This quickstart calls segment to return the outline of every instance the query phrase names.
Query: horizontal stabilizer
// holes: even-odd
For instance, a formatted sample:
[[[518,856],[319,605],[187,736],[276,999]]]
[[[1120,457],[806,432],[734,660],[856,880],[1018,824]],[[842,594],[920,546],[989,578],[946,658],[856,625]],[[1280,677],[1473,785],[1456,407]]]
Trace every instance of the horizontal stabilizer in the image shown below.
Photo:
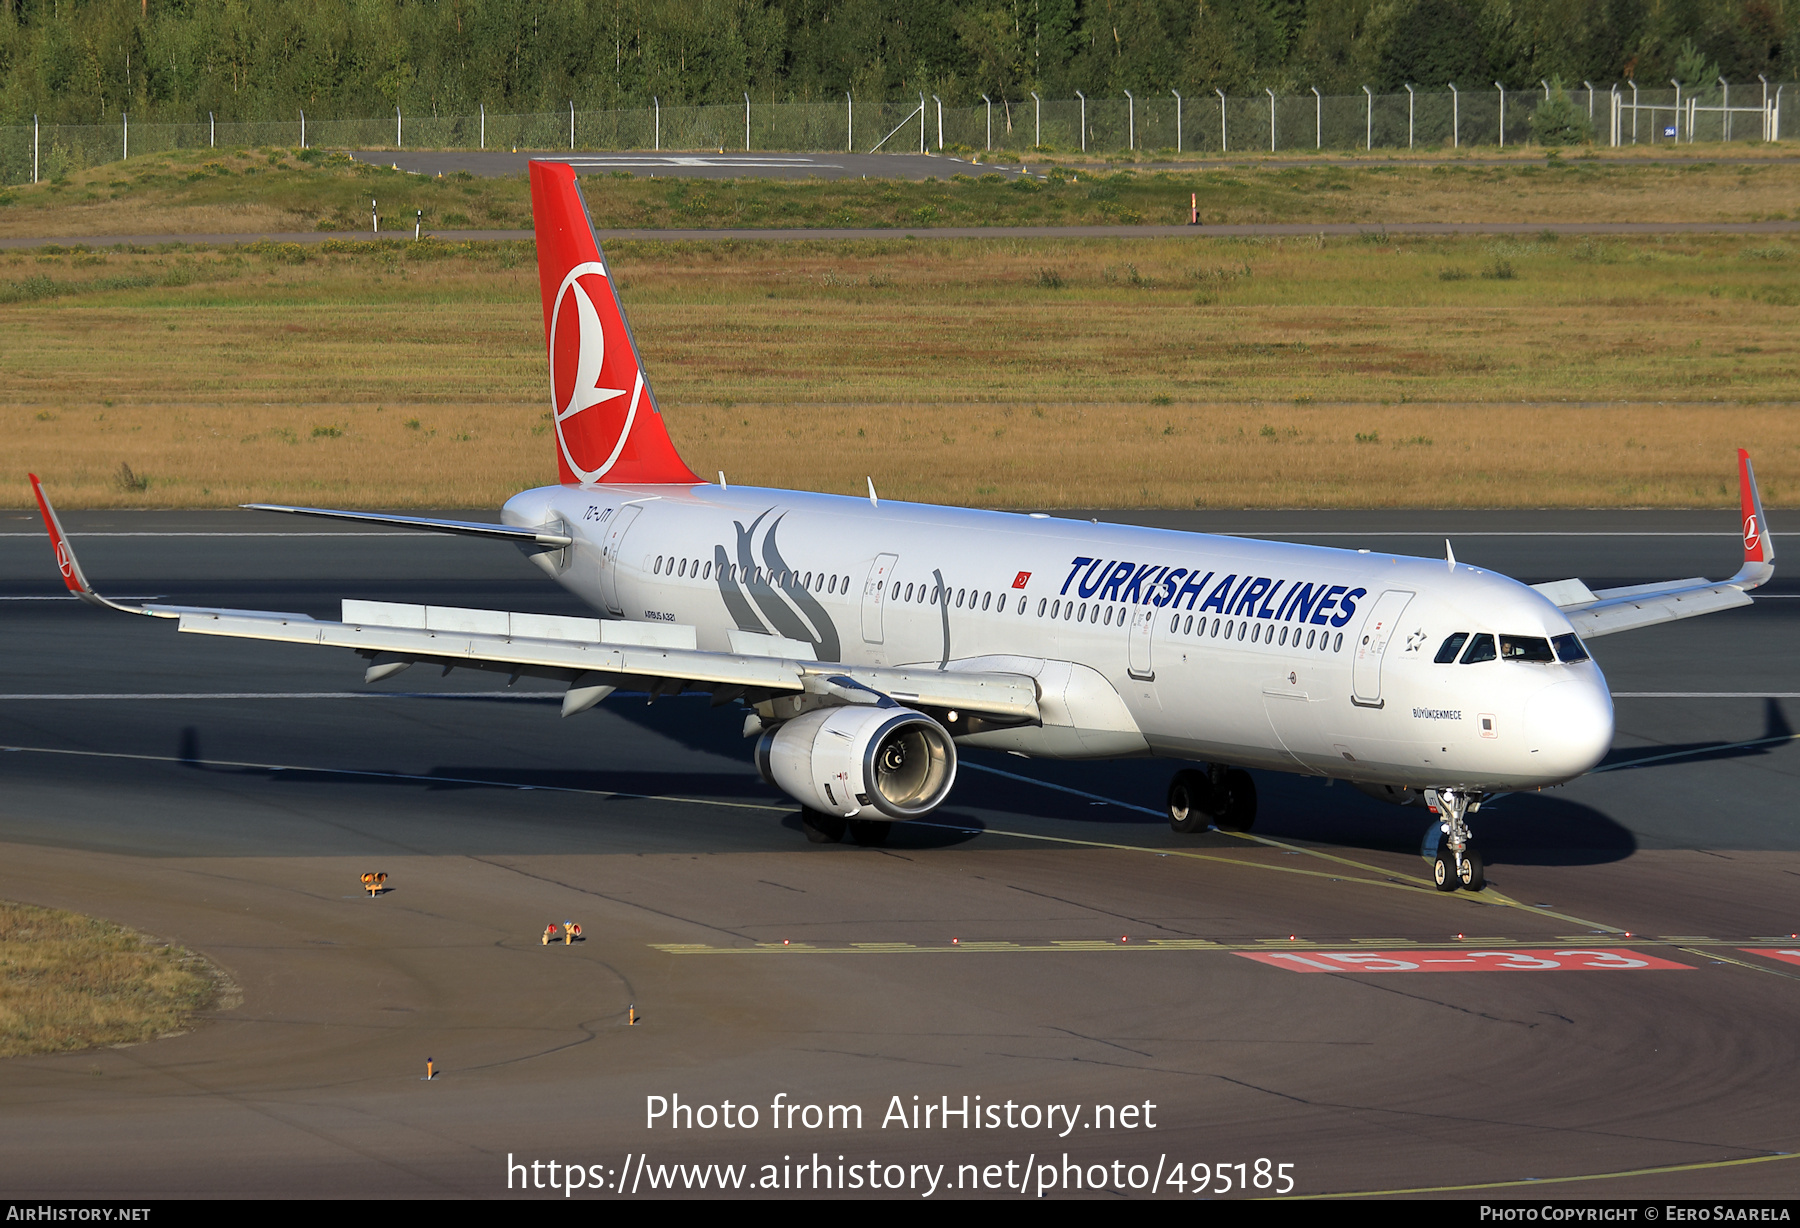
[[[265,504],[246,504],[241,506],[247,510],[260,510],[397,528],[529,543],[552,548],[567,547],[573,538],[550,528],[534,529],[481,522],[471,522],[354,511]]]

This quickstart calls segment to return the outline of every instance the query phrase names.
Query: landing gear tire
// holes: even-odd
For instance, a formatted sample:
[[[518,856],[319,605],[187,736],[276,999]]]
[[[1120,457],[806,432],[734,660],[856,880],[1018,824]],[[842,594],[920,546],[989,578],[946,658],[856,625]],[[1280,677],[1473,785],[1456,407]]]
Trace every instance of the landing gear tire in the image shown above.
[[[1441,892],[1450,892],[1456,890],[1459,885],[1454,856],[1448,848],[1441,848],[1433,864],[1433,879],[1436,889]]]
[[[1470,891],[1481,891],[1485,885],[1485,869],[1482,857],[1472,844],[1464,849],[1460,871],[1457,877],[1457,884],[1464,889]]]
[[[1176,833],[1187,834],[1206,830],[1211,818],[1213,788],[1205,773],[1193,770],[1181,770],[1176,773],[1170,783],[1167,796],[1167,813],[1171,829]]]
[[[847,821],[849,834],[854,843],[863,847],[883,847],[887,842],[893,825],[891,821],[851,819]]]
[[[837,843],[843,839],[846,829],[846,820],[840,817],[826,814],[804,806],[800,813],[801,826],[809,841],[816,844]]]
[[[1257,796],[1253,779],[1246,770],[1233,768],[1226,771],[1214,788],[1214,824],[1222,830],[1234,832],[1248,832],[1254,824],[1257,810]]]

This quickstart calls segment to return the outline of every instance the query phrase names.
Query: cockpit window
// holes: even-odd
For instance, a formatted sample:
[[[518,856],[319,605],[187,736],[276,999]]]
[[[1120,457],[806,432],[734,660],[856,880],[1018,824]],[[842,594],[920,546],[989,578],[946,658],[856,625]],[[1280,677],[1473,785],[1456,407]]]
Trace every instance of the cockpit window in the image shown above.
[[[1576,634],[1571,633],[1554,637],[1552,642],[1559,660],[1566,664],[1589,659],[1589,655]]]
[[[1458,632],[1450,635],[1442,644],[1435,657],[1435,664],[1448,664],[1454,662],[1469,636],[1468,632]]]
[[[1544,638],[1502,635],[1499,639],[1500,655],[1503,660],[1544,663],[1552,663],[1556,660],[1549,642]]]
[[[1469,664],[1496,660],[1494,637],[1489,634],[1481,633],[1473,636],[1468,648],[1460,662],[1464,664]]]

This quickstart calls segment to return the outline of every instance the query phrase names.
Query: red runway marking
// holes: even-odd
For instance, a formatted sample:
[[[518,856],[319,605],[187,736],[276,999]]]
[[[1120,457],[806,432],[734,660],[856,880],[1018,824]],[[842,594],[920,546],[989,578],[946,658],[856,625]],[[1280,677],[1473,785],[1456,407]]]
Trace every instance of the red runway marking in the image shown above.
[[[1761,948],[1739,948],[1741,951],[1795,964],[1800,964],[1800,948],[1777,949]]]
[[[1478,950],[1412,951],[1401,953],[1339,952],[1234,952],[1244,958],[1297,972],[1443,972],[1661,970],[1692,970],[1691,966],[1628,950],[1532,949],[1528,950]],[[1800,951],[1786,953],[1800,964]]]

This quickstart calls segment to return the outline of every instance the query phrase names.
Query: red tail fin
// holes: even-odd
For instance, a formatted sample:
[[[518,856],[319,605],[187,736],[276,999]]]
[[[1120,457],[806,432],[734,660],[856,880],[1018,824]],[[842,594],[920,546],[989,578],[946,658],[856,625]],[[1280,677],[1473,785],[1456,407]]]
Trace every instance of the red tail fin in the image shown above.
[[[531,189],[561,482],[565,484],[612,483],[696,483],[702,480],[683,463],[666,431],[571,168],[561,163],[530,162]]]

